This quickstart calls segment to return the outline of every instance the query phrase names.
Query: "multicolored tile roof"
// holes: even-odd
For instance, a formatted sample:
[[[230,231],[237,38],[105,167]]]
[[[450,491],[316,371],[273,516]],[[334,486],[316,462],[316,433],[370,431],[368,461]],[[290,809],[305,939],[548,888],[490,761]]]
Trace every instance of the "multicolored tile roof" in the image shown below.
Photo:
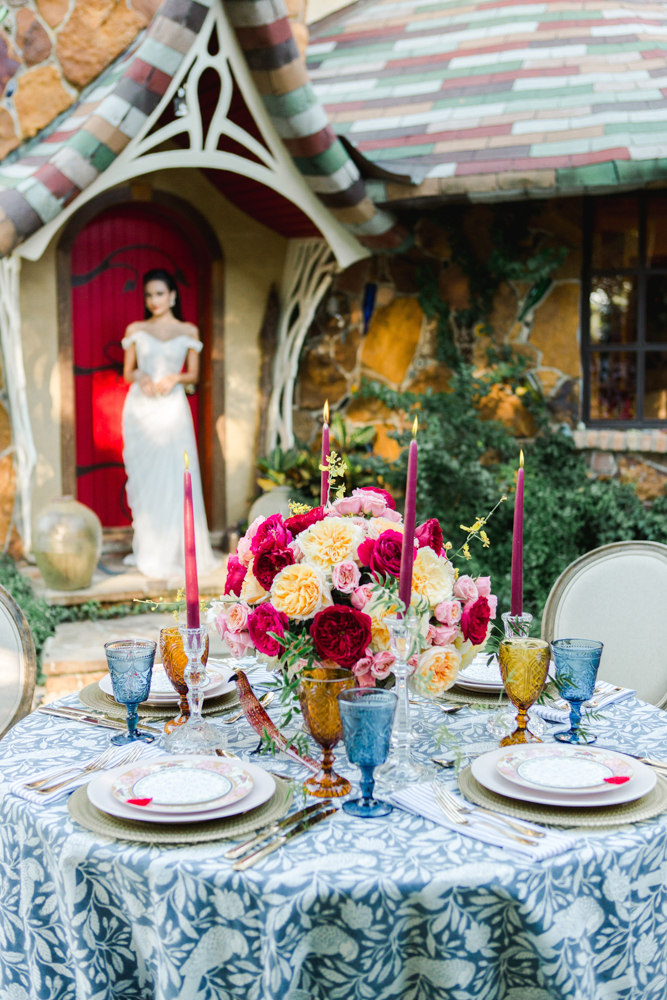
[[[467,2],[460,0],[363,0],[312,26],[307,61],[311,80],[336,132],[350,141],[374,165],[410,177],[417,186],[376,180],[367,188],[377,202],[436,196],[466,196],[476,199],[502,199],[524,194],[539,196],[599,191],[624,185],[632,187],[667,178],[667,4],[634,0],[571,0]]]

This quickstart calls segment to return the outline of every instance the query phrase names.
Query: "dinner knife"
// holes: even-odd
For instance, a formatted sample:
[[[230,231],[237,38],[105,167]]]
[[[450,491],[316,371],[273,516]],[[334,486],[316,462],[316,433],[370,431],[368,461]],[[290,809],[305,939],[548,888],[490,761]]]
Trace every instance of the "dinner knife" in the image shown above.
[[[109,729],[125,731],[127,726],[119,720],[106,719],[80,712],[70,711],[63,709],[53,709],[47,706],[42,707],[40,706],[37,711],[51,716],[72,721],[77,721]],[[154,732],[162,732],[152,727],[144,727],[140,724],[138,730],[146,729],[150,729]]]
[[[339,811],[336,806],[323,812],[318,813],[303,821],[287,833],[276,838],[259,850],[237,862],[232,866],[234,871],[241,871],[251,867],[259,861],[291,840],[307,831],[320,822]]]
[[[93,708],[87,709],[67,705],[55,707],[48,705],[43,707],[57,711],[61,711],[78,716],[92,717],[119,724],[122,727],[126,726],[124,720],[115,716],[110,715],[102,710]],[[162,733],[163,729],[158,726],[154,726],[150,724],[139,713],[138,720],[138,724],[141,728],[158,733]]]
[[[223,856],[228,860],[238,859],[264,840],[295,824],[323,808],[332,804],[330,799],[325,799],[299,811],[268,827],[250,840],[227,851]]]

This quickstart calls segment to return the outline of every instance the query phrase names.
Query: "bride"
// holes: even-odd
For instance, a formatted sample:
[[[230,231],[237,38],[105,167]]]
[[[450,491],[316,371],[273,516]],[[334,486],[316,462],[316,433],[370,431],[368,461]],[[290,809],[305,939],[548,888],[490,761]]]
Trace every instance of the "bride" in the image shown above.
[[[183,512],[184,451],[188,453],[192,481],[198,574],[205,575],[220,566],[210,546],[191,411],[186,398],[184,386],[197,384],[199,374],[199,357],[202,347],[197,327],[182,320],[177,286],[174,277],[167,270],[155,269],[146,273],[143,278],[146,319],[128,325],[122,344],[125,351],[124,378],[131,386],[123,407],[122,424],[124,445],[123,456],[128,479],[126,488],[133,519],[133,554],[126,559],[148,577],[163,578],[184,575]]]

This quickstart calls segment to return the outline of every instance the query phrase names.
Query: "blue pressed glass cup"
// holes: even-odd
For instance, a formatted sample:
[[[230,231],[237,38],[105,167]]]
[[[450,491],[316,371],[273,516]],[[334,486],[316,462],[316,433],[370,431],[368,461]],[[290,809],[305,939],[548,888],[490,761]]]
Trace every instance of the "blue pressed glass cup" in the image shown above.
[[[360,783],[362,798],[343,802],[343,810],[355,816],[367,818],[385,816],[393,810],[389,803],[373,799],[374,780],[373,772],[376,767],[384,763],[388,755],[394,718],[397,706],[397,697],[393,692],[374,688],[351,688],[338,695],[338,700],[347,755],[349,760],[360,767],[362,776]]]
[[[553,734],[557,741],[585,745],[595,742],[598,736],[581,730],[581,719],[582,705],[592,697],[594,690],[603,647],[603,642],[587,639],[569,638],[552,641],[552,652],[556,670],[556,683],[560,696],[570,703],[570,729]]]
[[[150,690],[152,671],[156,649],[156,642],[149,640],[116,640],[105,643],[105,651],[115,699],[118,703],[127,705],[127,734],[119,734],[111,738],[111,744],[121,745],[137,741],[152,742],[155,738],[149,734],[138,732],[138,705],[147,699]]]

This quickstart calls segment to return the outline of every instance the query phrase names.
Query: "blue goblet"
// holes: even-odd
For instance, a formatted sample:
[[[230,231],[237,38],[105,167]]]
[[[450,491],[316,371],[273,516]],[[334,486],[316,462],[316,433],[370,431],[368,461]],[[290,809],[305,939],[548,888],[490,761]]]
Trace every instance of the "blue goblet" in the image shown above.
[[[375,767],[384,763],[388,755],[393,722],[397,706],[397,696],[391,691],[372,688],[351,688],[338,695],[340,714],[348,759],[360,767],[362,775],[360,783],[362,798],[343,802],[343,810],[355,816],[367,818],[384,816],[392,811],[392,806],[388,803],[373,799],[374,780],[373,773]]]
[[[593,743],[597,738],[596,734],[584,733],[581,729],[581,713],[583,703],[591,698],[594,690],[603,647],[603,643],[595,640],[573,638],[575,639],[559,639],[552,642],[552,651],[556,669],[556,684],[559,694],[570,703],[570,729],[553,734],[557,741],[584,745]]]
[[[115,699],[118,703],[127,705],[128,734],[118,734],[109,741],[117,746],[137,741],[152,742],[155,738],[149,734],[139,732],[137,728],[138,718],[138,705],[149,696],[152,672],[157,642],[150,640],[116,640],[105,643],[105,651]]]

